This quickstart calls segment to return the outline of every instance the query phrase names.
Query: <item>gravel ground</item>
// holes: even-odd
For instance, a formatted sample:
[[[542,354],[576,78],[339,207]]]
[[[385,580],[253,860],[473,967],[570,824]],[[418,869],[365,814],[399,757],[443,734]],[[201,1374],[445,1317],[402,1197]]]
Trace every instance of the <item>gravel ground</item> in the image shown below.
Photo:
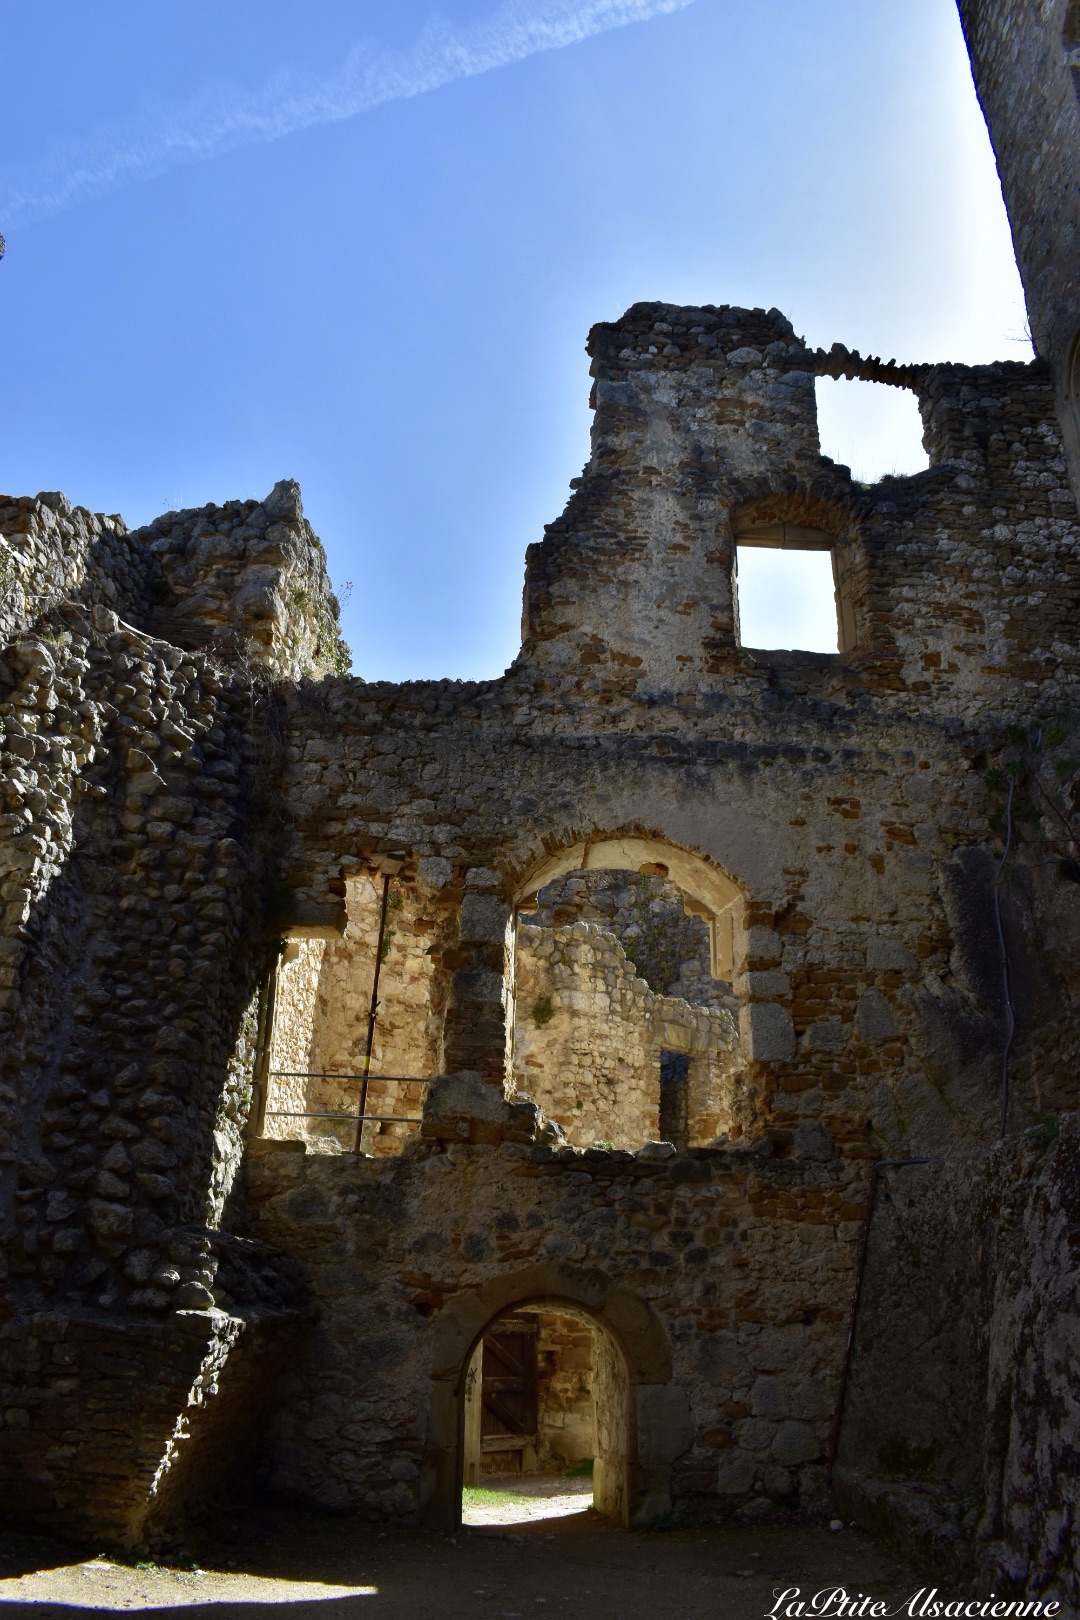
[[[605,1525],[587,1506],[567,1516],[527,1521],[511,1529],[473,1526],[453,1536],[378,1532],[353,1522],[263,1509],[213,1526],[173,1558],[172,1567],[82,1555],[60,1544],[0,1531],[0,1620],[22,1614],[37,1620],[87,1620],[87,1615],[133,1610],[192,1620],[201,1609],[213,1620],[282,1620],[281,1605],[291,1605],[290,1620],[509,1620],[558,1615],[600,1620],[691,1620],[756,1620],[768,1614],[780,1589],[798,1586],[804,1599],[824,1587],[840,1586],[897,1604],[927,1581],[851,1530],[804,1524],[632,1533]]]

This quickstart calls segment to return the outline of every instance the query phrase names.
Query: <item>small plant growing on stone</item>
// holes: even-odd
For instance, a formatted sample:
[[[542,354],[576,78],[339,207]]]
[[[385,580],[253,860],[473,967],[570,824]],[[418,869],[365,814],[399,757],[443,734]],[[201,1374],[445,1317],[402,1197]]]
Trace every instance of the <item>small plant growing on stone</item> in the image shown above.
[[[550,1022],[554,1015],[551,997],[539,999],[534,1005],[532,1011],[532,1017],[535,1024],[541,1028]]]
[[[1061,1124],[1059,1115],[1045,1112],[1036,1114],[1034,1122],[1031,1128],[1031,1134],[1037,1135],[1039,1142],[1044,1146],[1050,1146],[1060,1135]]]

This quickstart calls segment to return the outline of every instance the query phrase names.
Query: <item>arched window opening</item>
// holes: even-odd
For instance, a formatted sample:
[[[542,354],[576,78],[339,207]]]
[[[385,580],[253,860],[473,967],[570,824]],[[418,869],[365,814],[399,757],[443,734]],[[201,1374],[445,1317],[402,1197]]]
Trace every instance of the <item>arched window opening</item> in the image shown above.
[[[551,858],[533,877],[520,899],[516,951],[514,1078],[519,1091],[537,1102],[573,1145],[635,1150],[647,1141],[668,1141],[678,1149],[740,1134],[733,1107],[743,1063],[733,985],[734,934],[741,923],[741,894],[725,875],[699,858],[650,838],[596,840]]]
[[[626,1522],[629,1394],[624,1358],[606,1330],[578,1308],[554,1299],[513,1308],[489,1324],[470,1356],[464,1388],[462,1521],[468,1525],[504,1526],[595,1511],[618,1522]]]

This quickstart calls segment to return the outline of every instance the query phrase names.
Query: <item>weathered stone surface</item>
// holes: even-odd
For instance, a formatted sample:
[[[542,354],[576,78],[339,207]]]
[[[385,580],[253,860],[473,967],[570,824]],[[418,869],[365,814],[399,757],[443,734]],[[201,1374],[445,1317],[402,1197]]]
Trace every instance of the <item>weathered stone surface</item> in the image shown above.
[[[968,1558],[996,1589],[1062,1593],[1071,1605],[1078,1599],[1072,1525],[1076,1519],[1080,1401],[1077,1232],[1080,1221],[1080,1132],[1074,1115],[1061,1128],[1038,1126],[979,1159],[882,1171],[836,1475],[844,1499],[915,1546],[962,1564]]]
[[[1033,345],[1051,369],[1066,451],[1070,459],[1076,496],[1080,501],[1080,282],[1076,246],[1080,233],[1080,201],[1074,179],[1080,140],[1080,19],[1071,0],[1048,0],[1037,6],[1025,0],[957,0],[979,96],[993,145],[1024,287]]]
[[[564,512],[527,556],[522,655],[499,681],[373,684],[341,674],[323,558],[288,483],[263,501],[168,515],[138,535],[49,497],[3,504],[0,525],[21,572],[3,607],[0,1024],[5,1305],[3,1504],[50,1523],[127,1535],[214,1474],[247,1347],[303,1311],[298,1266],[317,1305],[275,1398],[272,1354],[252,1378],[274,1410],[258,1428],[273,1485],[309,1501],[374,1517],[452,1523],[465,1373],[479,1335],[508,1308],[559,1303],[594,1322],[608,1501],[628,1520],[681,1511],[759,1515],[821,1506],[871,1159],[963,1157],[967,1186],[997,1167],[1030,1222],[985,1329],[987,1384],[977,1389],[955,1335],[908,1346],[910,1373],[963,1392],[954,1468],[981,1494],[998,1569],[1024,1557],[1045,1587],[1064,1555],[1049,1479],[1076,1449],[1062,1278],[1077,1225],[1065,1166],[1037,1186],[994,1140],[1077,1106],[1080,921],[1071,830],[1080,530],[1043,365],[896,366],[809,351],[780,312],[641,304],[591,334],[596,410],[592,456]],[[809,529],[834,553],[849,639],[835,656],[752,650],[740,644],[733,551],[739,537]],[[812,378],[856,368],[918,390],[932,466],[923,474],[863,487],[819,455]],[[515,910],[578,872],[599,911],[598,869],[648,881],[639,948],[670,885],[685,910],[675,980],[702,998],[662,995],[634,974],[628,908],[515,926]],[[714,1063],[683,1147],[660,1140],[658,1051]],[[1020,1438],[997,1440],[1005,1513],[995,1519],[983,1458],[1011,1398]],[[932,1283],[915,1265],[899,1271],[909,1321],[933,1315]],[[854,1375],[844,1467],[873,1463]],[[962,1315],[978,1317],[972,1239],[955,1248]],[[958,1170],[934,1237],[968,1220]],[[1038,1433],[1016,1384],[1043,1388],[1052,1418]],[[891,1321],[878,1272],[863,1290],[870,1321]],[[351,1154],[354,1114],[365,1083],[371,1120]],[[192,1390],[203,1436],[178,1444]]]

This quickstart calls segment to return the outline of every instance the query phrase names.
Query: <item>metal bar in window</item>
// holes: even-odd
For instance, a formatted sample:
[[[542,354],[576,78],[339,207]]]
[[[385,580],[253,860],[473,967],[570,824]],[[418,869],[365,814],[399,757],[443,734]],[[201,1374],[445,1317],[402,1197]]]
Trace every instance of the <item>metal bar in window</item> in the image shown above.
[[[369,1113],[362,1116],[338,1113],[285,1110],[267,1110],[266,1117],[283,1117],[346,1120],[355,1124],[360,1120],[365,1123],[371,1121],[376,1122],[423,1123],[422,1118],[409,1116],[382,1116]]]
[[[427,1077],[383,1075],[375,1074],[368,1075],[327,1071],[289,1071],[269,1070],[268,1073],[275,1078],[328,1078],[350,1080],[360,1080],[365,1079],[398,1082],[425,1082]]]

